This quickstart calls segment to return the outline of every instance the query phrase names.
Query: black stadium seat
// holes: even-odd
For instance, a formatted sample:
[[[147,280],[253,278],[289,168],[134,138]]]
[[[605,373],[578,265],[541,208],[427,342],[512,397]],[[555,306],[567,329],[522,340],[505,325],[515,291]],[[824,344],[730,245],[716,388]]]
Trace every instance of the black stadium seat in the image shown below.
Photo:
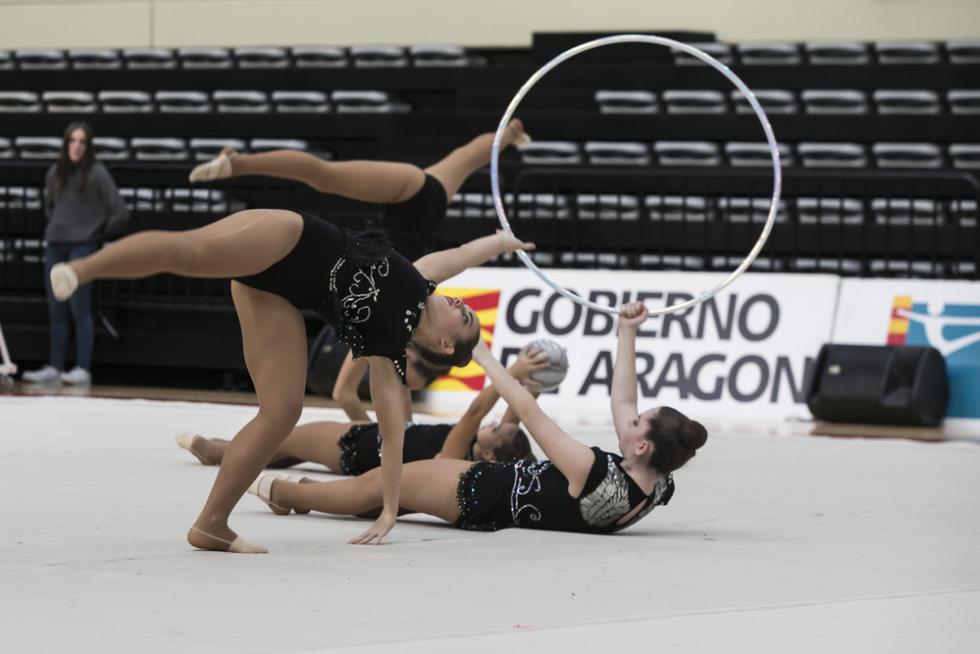
[[[177,64],[177,59],[173,50],[165,48],[127,48],[122,51],[122,57],[125,63],[126,68],[135,70],[170,69],[176,68]]]
[[[202,47],[200,48],[182,48],[178,49],[177,54],[181,67],[188,69],[227,69],[233,67],[233,60],[230,51],[226,48],[217,48],[213,47],[209,48]]]
[[[271,99],[276,112],[281,113],[324,113],[330,111],[330,103],[327,93],[320,91],[299,91],[277,90],[272,92]]]
[[[786,42],[760,42],[756,43],[741,43],[737,47],[740,62],[744,65],[799,65],[802,60],[801,52],[797,44]]]
[[[793,114],[798,112],[798,104],[794,94],[791,90],[771,89],[753,89],[753,93],[767,114]],[[737,88],[730,92],[731,101],[736,113],[748,114],[754,112],[745,96]]]
[[[111,49],[72,49],[68,51],[67,56],[72,68],[76,70],[113,70],[122,68],[122,60],[118,51]]]
[[[154,98],[158,111],[162,113],[208,113],[213,109],[208,93],[201,91],[156,91]]]
[[[0,112],[5,113],[40,113],[43,108],[38,93],[30,91],[0,91]]]
[[[611,90],[597,90],[595,94],[595,100],[602,114],[643,114],[658,113],[659,107],[656,94],[652,91],[632,90],[623,91]]]
[[[28,137],[16,137],[15,142],[15,146],[21,159],[44,160],[52,160],[57,159],[60,153],[62,145],[62,139],[58,137]]]
[[[867,65],[871,60],[867,45],[860,42],[850,41],[818,42],[807,42],[804,46],[809,63],[815,65]]]
[[[343,48],[327,46],[303,46],[291,48],[291,53],[294,65],[299,68],[330,68],[347,67],[349,63],[346,52]]]
[[[288,68],[290,64],[289,54],[285,48],[277,47],[241,47],[233,49],[233,57],[238,67],[246,69],[277,69]]]
[[[50,113],[95,113],[98,108],[94,94],[86,91],[45,91],[41,97],[46,109]]]
[[[150,92],[140,91],[121,90],[119,91],[100,91],[97,96],[102,112],[107,113],[150,113],[154,111],[154,106]]]
[[[22,70],[62,70],[68,68],[68,63],[63,51],[56,49],[38,49],[19,49],[14,52],[14,56],[17,62],[17,67]]]
[[[941,100],[937,92],[930,90],[909,90],[879,89],[874,91],[873,97],[878,113],[883,114],[938,114],[942,112]]]

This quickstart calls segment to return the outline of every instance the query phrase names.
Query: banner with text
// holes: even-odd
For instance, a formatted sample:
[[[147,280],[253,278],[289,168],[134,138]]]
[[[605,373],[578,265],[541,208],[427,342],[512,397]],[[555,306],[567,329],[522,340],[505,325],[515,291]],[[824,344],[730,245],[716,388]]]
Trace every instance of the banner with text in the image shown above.
[[[667,404],[700,416],[762,417],[772,419],[810,416],[803,401],[808,370],[821,345],[830,340],[839,279],[831,275],[745,274],[727,289],[701,305],[684,311],[652,318],[640,329],[636,343],[640,407]],[[565,406],[577,412],[607,412],[616,344],[616,317],[583,307],[557,293],[525,269],[478,268],[467,271],[439,286],[438,292],[463,298],[477,313],[494,353],[508,364],[522,346],[538,338],[552,339],[567,349],[570,367],[562,387],[547,399],[549,406]],[[722,281],[726,275],[716,273],[547,270],[556,283],[598,304],[613,306],[641,300],[654,309],[687,300]],[[483,371],[473,363],[435,382],[428,397],[434,407],[461,408],[484,386]]]

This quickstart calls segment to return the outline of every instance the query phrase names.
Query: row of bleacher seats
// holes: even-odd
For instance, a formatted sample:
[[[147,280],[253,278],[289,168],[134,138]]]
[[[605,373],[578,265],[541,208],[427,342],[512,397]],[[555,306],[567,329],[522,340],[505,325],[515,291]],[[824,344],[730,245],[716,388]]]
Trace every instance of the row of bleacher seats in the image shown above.
[[[928,115],[945,113],[962,114],[980,114],[980,89],[949,89],[944,96],[939,92],[927,89],[878,89],[869,94],[857,89],[806,89],[799,91],[784,89],[754,89],[754,94],[767,113],[771,114],[860,115],[876,112],[887,115],[907,114]],[[723,114],[732,112],[746,114],[753,112],[746,98],[737,89],[727,93],[716,90],[667,90],[660,92],[637,90],[600,90],[595,93],[595,101],[602,114],[645,114],[665,112],[671,114]]]
[[[242,139],[134,137],[130,139],[98,136],[92,140],[97,157],[104,161],[124,161],[128,160],[165,162],[170,161],[204,161],[217,156],[224,147],[231,147],[238,151],[255,153],[283,149],[307,151],[310,147],[307,141],[299,139],[274,139],[254,138],[248,141]],[[0,136],[0,159],[49,160],[58,159],[63,140],[58,137],[17,137],[12,140]],[[318,157],[330,159],[331,155],[328,151],[316,150]]]
[[[534,220],[587,220],[701,222],[721,220],[733,223],[762,223],[767,219],[770,197],[678,195],[583,194],[520,193],[516,198],[510,194],[505,195],[505,203],[510,209],[512,218]],[[943,201],[926,198],[873,198],[867,203],[858,198],[818,197],[800,197],[780,201],[776,223],[797,222],[804,225],[860,225],[864,224],[929,226],[951,224],[974,228],[977,224],[977,202],[973,199],[958,199]],[[447,212],[447,217],[466,219],[496,219],[493,195],[480,193],[462,193],[454,197]]]
[[[225,214],[245,209],[247,205],[243,201],[229,197],[225,192],[219,189],[183,188],[119,187],[119,192],[130,212],[155,212],[159,213],[172,212],[208,213]],[[23,186],[0,186],[0,210],[15,210],[38,211],[42,208],[42,191],[39,187]]]
[[[529,165],[590,165],[681,166],[714,167],[726,165],[737,167],[771,166],[770,152],[767,143],[747,142],[731,142],[720,144],[709,141],[685,141],[661,140],[649,145],[643,142],[615,142],[589,141],[582,143],[571,141],[536,141],[520,148],[522,163]],[[870,168],[936,169],[947,167],[966,169],[980,168],[980,143],[953,143],[945,147],[935,143],[880,142],[868,147],[860,143],[801,142],[796,144],[780,143],[781,164],[790,167],[800,165],[807,168],[838,168],[851,169]]]
[[[521,193],[517,195],[505,194],[504,201],[515,220],[589,220],[693,222],[724,221],[735,223],[760,223],[765,221],[770,205],[769,197],[673,195]],[[797,222],[804,225],[894,225],[935,226],[949,224],[971,227],[977,226],[977,201],[973,199],[938,200],[926,198],[872,198],[868,203],[856,198],[818,197],[800,197],[780,201],[776,223]],[[119,192],[132,212],[157,212],[226,213],[245,209],[246,203],[219,189],[185,188],[120,187]],[[485,193],[460,193],[452,198],[446,215],[451,219],[496,219],[493,196]],[[41,189],[30,186],[0,186],[0,210],[19,210],[36,211],[41,209]]]
[[[649,144],[644,142],[574,141],[536,141],[518,148],[521,161],[524,165],[557,166],[579,165],[616,166],[715,167],[727,165],[738,167],[770,166],[770,152],[766,143],[660,140]],[[953,143],[946,146],[934,143],[885,142],[873,143],[868,147],[859,143],[802,142],[796,144],[780,143],[781,163],[787,167],[858,169],[869,168],[906,169],[980,169],[980,143]],[[311,150],[308,141],[296,139],[233,139],[225,138],[95,137],[94,146],[98,157],[107,161],[203,161],[214,157],[226,146],[241,152],[261,152],[278,149]],[[63,142],[59,137],[0,137],[0,159],[52,160],[58,157]],[[328,150],[317,148],[317,155],[329,159],[333,156]]]
[[[304,91],[300,90],[216,90],[211,92],[191,90],[165,90],[152,93],[132,90],[80,91],[61,90],[44,92],[0,90],[0,112],[19,113],[271,113],[325,113],[331,111],[343,113],[398,113],[412,110],[410,104],[385,91],[367,90]],[[886,115],[980,114],[980,89],[952,89],[943,94],[929,89],[878,89],[869,94],[857,89],[806,89],[798,92],[784,89],[758,89],[753,92],[768,114],[859,115],[875,112]],[[595,92],[595,104],[602,114],[703,114],[752,113],[749,103],[739,91],[724,92],[716,90],[672,90],[656,91],[603,89]]]
[[[136,70],[159,69],[228,69],[232,68],[279,69],[292,67],[331,68],[345,67],[468,66],[486,64],[485,59],[459,46],[424,45],[408,47],[390,46],[358,46],[350,47],[316,46],[285,48],[281,47],[241,47],[237,48],[203,47],[172,49],[167,48],[75,49],[65,51],[57,49],[24,49],[11,51],[0,51],[0,70],[102,70],[127,69]]]
[[[291,47],[191,48],[169,49],[165,48],[79,49],[64,51],[56,49],[27,49],[0,52],[0,69],[44,70],[73,69],[122,69],[175,68],[198,69],[320,67],[343,67],[470,66],[487,64],[486,58],[459,46],[355,46],[348,48],[328,46]],[[940,43],[925,41],[894,41],[870,43],[855,41],[795,43],[787,42],[732,43],[693,43],[727,65],[832,65],[970,63],[980,63],[980,40],[959,40]],[[689,55],[679,51],[672,53],[677,64],[702,63]]]
[[[953,275],[969,276],[975,269],[973,262],[948,262],[897,258],[893,259],[878,258],[867,261],[844,257],[777,257],[759,256],[749,268],[755,272],[818,272],[833,273],[849,276],[871,276],[878,277],[901,276],[931,278]],[[556,254],[548,252],[533,252],[530,257],[537,264],[544,267],[672,270],[703,271],[730,271],[742,263],[742,257],[659,254],[644,254],[633,256],[612,252],[565,252]]]
[[[384,91],[374,90],[299,91],[279,90],[268,93],[257,90],[216,90],[212,92],[188,90],[165,90],[152,93],[142,91],[120,90],[94,92],[82,91],[47,91],[40,93],[29,91],[6,91],[0,91],[0,113],[194,113],[325,113],[329,111],[344,113],[403,113],[411,110],[411,105]]]

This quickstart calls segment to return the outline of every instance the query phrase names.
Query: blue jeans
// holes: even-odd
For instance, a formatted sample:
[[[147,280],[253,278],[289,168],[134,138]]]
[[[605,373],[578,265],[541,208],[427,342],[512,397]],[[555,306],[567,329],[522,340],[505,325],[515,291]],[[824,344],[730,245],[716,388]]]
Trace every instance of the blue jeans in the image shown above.
[[[59,370],[64,370],[71,331],[71,325],[69,319],[69,307],[75,330],[76,352],[75,365],[90,372],[94,338],[94,322],[92,310],[92,284],[81,285],[67,302],[60,302],[53,297],[50,284],[50,272],[55,264],[89,255],[99,249],[100,244],[96,243],[66,244],[48,243],[45,254],[45,284],[51,325],[50,334],[50,365]]]

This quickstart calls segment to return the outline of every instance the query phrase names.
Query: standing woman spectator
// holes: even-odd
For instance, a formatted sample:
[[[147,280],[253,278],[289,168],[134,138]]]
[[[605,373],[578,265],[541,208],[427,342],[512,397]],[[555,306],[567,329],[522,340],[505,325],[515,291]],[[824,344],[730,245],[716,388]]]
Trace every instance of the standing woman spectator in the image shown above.
[[[108,170],[96,160],[92,145],[92,131],[87,123],[73,121],[64,132],[63,143],[58,161],[48,169],[45,180],[45,212],[48,223],[45,232],[45,282],[50,319],[50,341],[49,364],[39,369],[24,373],[23,380],[32,383],[63,383],[84,386],[91,384],[91,363],[94,340],[94,321],[92,311],[92,284],[85,284],[66,302],[57,301],[51,293],[50,272],[54,265],[91,254],[99,249],[107,233],[118,231],[128,219],[128,211]],[[76,347],[75,367],[64,373],[71,329],[69,312],[74,323]]]

